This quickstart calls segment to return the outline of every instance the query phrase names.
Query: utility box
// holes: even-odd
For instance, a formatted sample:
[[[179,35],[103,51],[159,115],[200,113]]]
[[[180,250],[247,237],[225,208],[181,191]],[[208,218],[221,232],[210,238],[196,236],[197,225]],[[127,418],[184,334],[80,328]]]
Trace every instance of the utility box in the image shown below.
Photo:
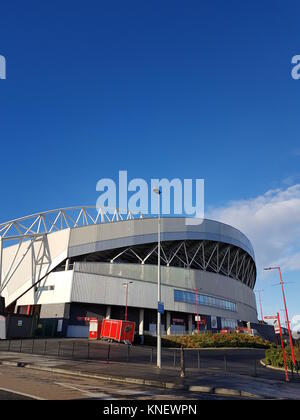
[[[99,340],[101,336],[101,327],[102,321],[97,318],[90,318],[89,321],[89,339],[94,340]]]
[[[135,330],[135,324],[134,322],[118,320],[110,320],[112,319],[106,320],[106,319],[102,321],[101,338],[111,340],[118,342],[122,342],[132,344],[134,340]]]

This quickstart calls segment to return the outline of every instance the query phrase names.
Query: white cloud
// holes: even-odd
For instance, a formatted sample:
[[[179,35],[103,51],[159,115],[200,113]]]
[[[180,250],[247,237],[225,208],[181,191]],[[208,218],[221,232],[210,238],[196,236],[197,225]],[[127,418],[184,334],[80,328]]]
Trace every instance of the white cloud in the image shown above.
[[[284,271],[291,271],[300,270],[300,183],[286,188],[270,190],[260,196],[246,200],[231,202],[226,206],[214,209],[209,212],[208,217],[234,226],[239,229],[248,236],[252,243],[255,251],[259,271],[265,266],[276,265],[280,264]]]

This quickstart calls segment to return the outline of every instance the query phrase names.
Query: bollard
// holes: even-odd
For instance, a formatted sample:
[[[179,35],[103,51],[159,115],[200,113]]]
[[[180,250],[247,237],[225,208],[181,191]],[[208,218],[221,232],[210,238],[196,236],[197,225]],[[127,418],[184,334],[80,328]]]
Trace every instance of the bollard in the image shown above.
[[[74,357],[75,343],[76,342],[73,342],[72,347],[72,360]]]
[[[59,340],[58,347],[58,357],[60,357],[60,353],[61,343]]]
[[[32,349],[31,353],[33,354],[34,350],[34,340],[33,338],[32,345]]]
[[[198,369],[202,368],[201,367],[201,363],[200,352],[198,349]]]
[[[153,361],[153,348],[151,348],[150,362],[152,365]]]
[[[176,365],[176,350],[174,350],[174,354],[173,357],[174,355],[173,364],[174,368]]]
[[[22,350],[22,339],[20,342],[20,347],[19,351],[21,354]]]
[[[108,345],[108,349],[107,360],[109,361],[110,360],[110,356],[111,344]]]
[[[227,371],[227,358],[225,353],[224,358],[224,369],[226,373]]]
[[[11,340],[9,340],[8,345],[8,352],[10,352]]]
[[[185,375],[185,366],[184,353],[184,349],[182,345],[181,347],[181,371],[180,375],[181,379],[184,379]]]
[[[90,358],[90,344],[88,341],[88,361]]]
[[[46,354],[47,344],[47,340],[45,340],[44,347],[44,356]]]

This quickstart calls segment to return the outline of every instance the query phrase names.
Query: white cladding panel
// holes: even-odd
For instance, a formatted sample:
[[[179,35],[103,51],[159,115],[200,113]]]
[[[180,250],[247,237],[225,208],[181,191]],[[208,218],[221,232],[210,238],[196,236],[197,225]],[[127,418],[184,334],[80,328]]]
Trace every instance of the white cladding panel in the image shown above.
[[[61,263],[67,256],[70,231],[71,230],[67,229],[62,231],[56,232],[36,239],[33,243],[26,241],[20,245],[16,245],[3,249],[2,285],[7,283],[1,295],[5,297],[6,307],[30,288],[34,284]]]
[[[257,315],[255,299],[253,291],[238,281],[218,274],[193,270],[178,269],[173,267],[168,269],[174,274],[177,269],[183,276],[180,283],[177,278],[176,280],[165,282],[166,277],[162,269],[162,300],[165,305],[165,310],[191,313],[195,313],[196,309],[195,305],[174,301],[174,290],[193,290],[197,287],[203,293],[214,297],[228,300],[236,303],[236,312],[224,310],[218,308],[201,305],[201,313],[208,315],[216,315],[233,319],[257,322]],[[124,277],[117,277],[109,275],[94,274],[75,271],[71,299],[72,302],[91,303],[109,305],[125,305],[125,289],[123,285],[124,281],[130,279],[134,282],[129,285],[128,305],[132,307],[153,309],[157,309],[157,287],[156,278],[141,279]],[[82,268],[89,266],[83,263]]]
[[[71,300],[71,296],[72,284],[74,272],[72,271],[63,271],[59,272],[52,272],[44,279],[38,284],[37,289],[33,288],[21,298],[17,302],[17,306],[25,305],[42,304],[48,304],[69,303]]]

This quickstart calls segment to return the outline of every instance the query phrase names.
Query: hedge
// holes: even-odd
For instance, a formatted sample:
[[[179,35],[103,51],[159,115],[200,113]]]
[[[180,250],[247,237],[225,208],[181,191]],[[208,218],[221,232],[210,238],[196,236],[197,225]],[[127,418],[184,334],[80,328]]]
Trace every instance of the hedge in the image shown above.
[[[243,348],[243,347],[267,349],[271,347],[271,343],[259,337],[254,337],[244,334],[239,334],[235,333],[229,334],[220,334],[205,333],[197,335],[173,336],[162,337],[162,347],[173,347],[178,348],[182,346],[185,348],[222,348],[226,347],[233,348]],[[156,337],[149,336],[145,336],[145,340],[144,344],[152,346],[156,346]]]

